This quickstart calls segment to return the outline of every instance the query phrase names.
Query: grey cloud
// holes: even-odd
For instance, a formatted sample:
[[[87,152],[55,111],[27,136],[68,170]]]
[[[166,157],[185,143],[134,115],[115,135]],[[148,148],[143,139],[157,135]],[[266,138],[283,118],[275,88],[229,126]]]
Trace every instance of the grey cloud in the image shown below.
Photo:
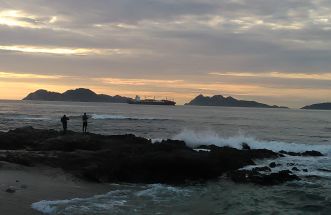
[[[71,56],[58,56],[9,52],[0,52],[1,61],[0,70],[47,74],[80,74],[90,77],[112,76],[117,77],[157,77],[170,76],[193,80],[206,79],[207,72],[234,71],[245,71],[258,73],[269,71],[312,73],[320,73],[331,72],[331,44],[331,17],[331,1],[297,0],[190,0],[79,0],[33,0],[1,0],[0,11],[8,9],[21,10],[36,17],[18,18],[22,21],[37,24],[43,24],[43,28],[33,29],[6,26],[0,25],[0,45],[16,45],[108,49],[114,48],[138,50],[142,53],[135,56],[87,56],[83,57]],[[309,87],[319,89],[324,88],[329,90],[328,81],[305,80],[296,82],[275,79],[261,80],[242,79],[236,78],[237,83],[264,84],[271,87]],[[53,16],[58,16],[58,21],[52,24],[47,22]],[[115,25],[120,23],[133,26],[127,28]],[[219,22],[212,23],[213,17],[220,18]]]

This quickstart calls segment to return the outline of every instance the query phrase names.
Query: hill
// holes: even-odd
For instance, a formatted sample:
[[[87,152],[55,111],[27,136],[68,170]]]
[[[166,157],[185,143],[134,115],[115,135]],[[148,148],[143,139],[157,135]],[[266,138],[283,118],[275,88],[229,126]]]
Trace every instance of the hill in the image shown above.
[[[303,107],[300,109],[309,109],[324,110],[331,110],[331,102],[326,102],[328,103],[321,103],[309,105]]]
[[[67,101],[88,102],[100,102],[121,103],[126,103],[131,99],[127,97],[124,97],[116,95],[117,96],[111,96],[103,94],[97,94],[91,90],[83,88],[79,88],[74,90],[69,90],[63,93],[53,92],[41,89],[27,95],[23,100],[30,100],[51,101]]]
[[[221,95],[216,95],[211,97],[207,96],[199,95],[191,101],[185,105],[207,106],[217,106],[236,107],[248,107],[267,108],[288,108],[274,105],[273,106],[253,101],[238,100],[230,96],[231,97],[225,97]]]

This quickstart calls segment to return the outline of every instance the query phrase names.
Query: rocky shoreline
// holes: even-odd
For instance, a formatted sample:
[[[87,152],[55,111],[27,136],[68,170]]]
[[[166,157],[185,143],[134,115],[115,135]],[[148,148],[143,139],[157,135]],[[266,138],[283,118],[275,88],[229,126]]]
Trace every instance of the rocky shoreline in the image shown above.
[[[318,151],[309,151],[302,153],[284,152],[275,152],[265,149],[251,149],[247,144],[243,143],[243,150],[228,147],[206,146],[200,146],[196,149],[189,148],[184,141],[170,140],[154,143],[150,140],[132,135],[116,135],[108,136],[89,133],[85,135],[70,131],[64,136],[60,131],[35,129],[30,126],[9,131],[0,133],[0,161],[18,164],[26,166],[36,166],[41,165],[56,168],[60,168],[78,178],[94,182],[115,182],[180,184],[201,182],[216,179],[223,176],[237,183],[252,183],[262,185],[274,185],[294,180],[300,180],[300,178],[292,172],[298,170],[284,170],[277,172],[271,170],[276,167],[277,163],[270,163],[269,167],[255,168],[251,170],[241,169],[246,166],[255,164],[255,160],[264,159],[274,159],[284,156],[324,156]]]

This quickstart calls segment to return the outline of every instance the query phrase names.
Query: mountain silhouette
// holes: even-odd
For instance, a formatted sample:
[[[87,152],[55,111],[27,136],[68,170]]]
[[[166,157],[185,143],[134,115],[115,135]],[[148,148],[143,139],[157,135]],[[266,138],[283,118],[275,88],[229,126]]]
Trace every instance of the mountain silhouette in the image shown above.
[[[324,110],[331,110],[331,102],[327,102],[325,103],[321,103],[309,105],[303,107],[300,109],[309,109]]]
[[[128,101],[132,99],[131,98],[119,96],[118,95],[114,96],[111,96],[103,94],[97,94],[91,90],[89,89],[81,88],[77,88],[79,89],[69,90],[63,93],[53,92],[41,89],[29,94],[29,95],[22,99],[25,100],[31,100],[52,101],[66,101],[87,102],[100,102],[121,103],[128,103]]]
[[[235,107],[248,107],[267,108],[288,108],[274,105],[273,106],[253,101],[238,100],[230,96],[229,97],[225,97],[221,95],[215,95],[211,97],[207,96],[204,96],[200,94],[195,98],[185,105],[207,106],[216,106]]]

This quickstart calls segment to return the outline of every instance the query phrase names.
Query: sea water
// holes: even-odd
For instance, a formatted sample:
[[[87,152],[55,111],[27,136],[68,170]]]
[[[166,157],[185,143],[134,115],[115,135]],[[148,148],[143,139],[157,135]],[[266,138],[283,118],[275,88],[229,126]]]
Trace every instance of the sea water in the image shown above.
[[[327,156],[321,157],[297,157],[287,156],[283,158],[278,158],[275,162],[283,164],[272,171],[294,168],[286,164],[291,163],[300,170],[307,168],[308,172],[300,171],[295,173],[304,180],[291,182],[276,186],[265,187],[249,184],[235,184],[223,178],[203,184],[191,186],[172,186],[160,184],[113,184],[104,194],[83,199],[79,198],[63,200],[35,202],[31,207],[46,214],[102,215],[107,214],[330,214],[331,208],[331,111],[283,109],[207,107],[183,106],[147,106],[123,104],[94,103],[53,102],[19,101],[0,101],[0,130],[4,131],[24,126],[32,126],[36,128],[55,129],[61,129],[60,117],[65,113],[70,119],[68,126],[70,130],[81,131],[81,116],[85,111],[90,117],[88,131],[103,134],[122,134],[131,133],[151,139],[155,141],[169,138],[183,140],[192,147],[202,144],[211,144],[241,148],[241,144],[245,142],[253,148],[265,148],[277,151],[281,150],[299,152],[310,150],[318,150]],[[271,162],[270,160],[257,161],[257,166],[264,166]]]

